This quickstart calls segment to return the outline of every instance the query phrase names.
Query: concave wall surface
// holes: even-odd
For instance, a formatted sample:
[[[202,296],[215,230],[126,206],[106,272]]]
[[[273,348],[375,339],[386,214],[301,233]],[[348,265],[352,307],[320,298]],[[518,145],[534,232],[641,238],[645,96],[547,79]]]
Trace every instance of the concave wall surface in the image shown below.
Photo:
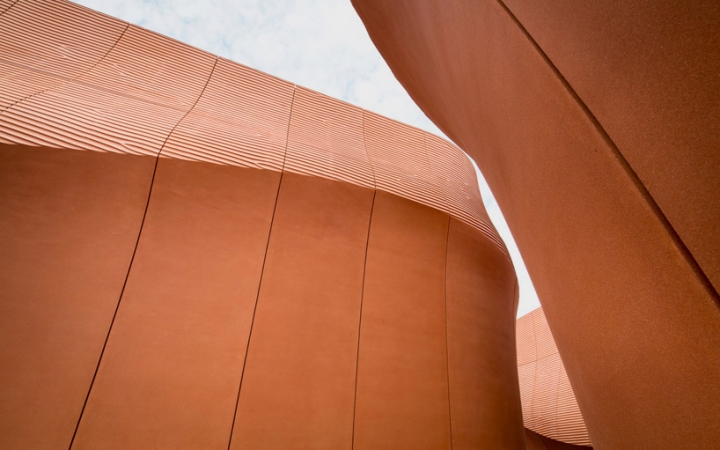
[[[599,449],[713,449],[720,440],[720,349],[718,204],[720,88],[720,43],[717,31],[720,8],[717,2],[562,2],[513,0],[384,2],[380,0],[353,0],[355,6],[380,52],[418,105],[450,137],[476,160],[497,198],[525,260],[576,395],[594,446]]]
[[[0,447],[9,449],[348,448],[525,448],[515,357],[516,278],[504,246],[486,217],[471,164],[457,147],[437,137],[67,2],[0,2],[0,289]]]

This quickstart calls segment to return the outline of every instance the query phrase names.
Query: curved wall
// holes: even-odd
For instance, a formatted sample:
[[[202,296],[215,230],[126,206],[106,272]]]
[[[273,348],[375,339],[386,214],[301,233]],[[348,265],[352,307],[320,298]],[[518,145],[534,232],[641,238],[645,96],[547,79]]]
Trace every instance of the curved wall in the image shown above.
[[[590,447],[591,442],[563,363],[543,311],[541,307],[516,320],[517,360],[524,423],[525,427],[541,435],[557,441]]]
[[[354,0],[354,4],[379,50],[408,92],[433,121],[476,160],[497,197],[538,291],[594,445],[599,449],[674,448],[713,448],[720,439],[717,380],[720,376],[720,310],[716,279],[717,243],[718,167],[717,150],[718,80],[717,2],[707,1],[658,5],[654,2],[586,4],[576,2],[458,1],[387,2],[372,0]]]
[[[472,166],[458,147],[428,134],[69,3],[20,1],[0,12],[0,66],[2,110],[0,117],[0,257],[3,297],[0,303],[0,441],[2,448],[273,448],[295,446],[318,448],[473,448],[479,445],[523,449],[523,427],[514,352],[515,276],[506,251],[484,212]]]
[[[525,430],[526,450],[587,450],[591,447],[579,446],[558,441],[546,437],[527,429]]]

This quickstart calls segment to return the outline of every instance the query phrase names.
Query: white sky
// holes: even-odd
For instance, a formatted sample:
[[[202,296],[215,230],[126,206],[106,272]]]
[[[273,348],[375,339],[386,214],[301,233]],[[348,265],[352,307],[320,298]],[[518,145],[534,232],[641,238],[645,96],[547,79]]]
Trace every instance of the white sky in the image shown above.
[[[210,2],[191,0],[74,0],[78,3],[229,59],[436,134],[444,136],[414,103],[396,79],[372,43],[349,0],[217,0]],[[490,216],[509,249],[518,274],[520,289],[519,317],[541,306],[514,241],[497,204],[485,181],[478,172],[483,199]]]

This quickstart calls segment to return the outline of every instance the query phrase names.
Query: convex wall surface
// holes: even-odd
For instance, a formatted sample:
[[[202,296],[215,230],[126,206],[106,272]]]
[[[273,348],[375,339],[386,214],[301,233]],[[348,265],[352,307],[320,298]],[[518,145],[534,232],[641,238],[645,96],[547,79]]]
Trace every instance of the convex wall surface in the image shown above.
[[[516,280],[504,247],[486,218],[472,166],[461,151],[445,140],[66,2],[1,1],[0,12],[0,447],[12,449],[345,448],[524,448],[524,435],[515,359]]]

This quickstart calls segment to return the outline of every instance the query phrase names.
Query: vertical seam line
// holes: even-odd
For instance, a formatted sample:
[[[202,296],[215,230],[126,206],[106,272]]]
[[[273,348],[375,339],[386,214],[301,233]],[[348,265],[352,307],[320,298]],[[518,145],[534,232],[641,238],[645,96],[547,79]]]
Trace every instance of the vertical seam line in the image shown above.
[[[450,368],[449,359],[448,314],[447,301],[448,297],[447,292],[448,255],[449,253],[449,241],[450,229],[452,218],[448,215],[448,227],[446,239],[446,250],[444,282],[444,295],[445,317],[446,364],[447,387],[448,395],[448,408],[449,420],[450,442],[450,449],[453,450],[453,439],[452,414],[450,388]]]
[[[360,303],[360,310],[358,328],[358,333],[356,357],[356,367],[354,393],[353,414],[353,419],[351,439],[351,449],[354,449],[355,428],[357,404],[357,393],[359,369],[359,365],[360,343],[363,307],[365,288],[365,284],[367,268],[367,259],[369,247],[369,242],[376,196],[378,190],[374,190],[369,219],[364,262]]]
[[[172,128],[165,139],[155,158],[155,162],[146,203],[138,234],[125,278],[115,310],[113,314],[109,328],[87,393],[72,437],[70,442],[69,449],[72,449],[76,437],[98,373],[119,309],[129,278],[136,255],[148,212],[161,152],[171,135],[177,127],[194,108],[202,96],[209,83],[217,63],[217,57],[203,88],[193,104],[178,122]]]
[[[238,388],[234,412],[228,442],[228,450],[231,448],[237,416],[241,391],[244,379],[244,374],[246,369],[251,339],[258,306],[267,258],[279,197],[280,192],[283,179],[285,163],[289,144],[289,133],[290,129],[296,89],[298,85],[294,85],[293,90],[286,134],[286,139],[285,150],[274,205],[261,269],[259,282],[251,320],[239,383]]]
[[[715,302],[716,306],[720,306],[720,295],[708,277],[671,223],[630,164],[599,121],[537,42],[502,0],[496,0],[501,7],[524,35],[572,98],[589,120],[600,136],[604,140],[610,151],[635,187],[665,231],[676,248],[698,280]]]

